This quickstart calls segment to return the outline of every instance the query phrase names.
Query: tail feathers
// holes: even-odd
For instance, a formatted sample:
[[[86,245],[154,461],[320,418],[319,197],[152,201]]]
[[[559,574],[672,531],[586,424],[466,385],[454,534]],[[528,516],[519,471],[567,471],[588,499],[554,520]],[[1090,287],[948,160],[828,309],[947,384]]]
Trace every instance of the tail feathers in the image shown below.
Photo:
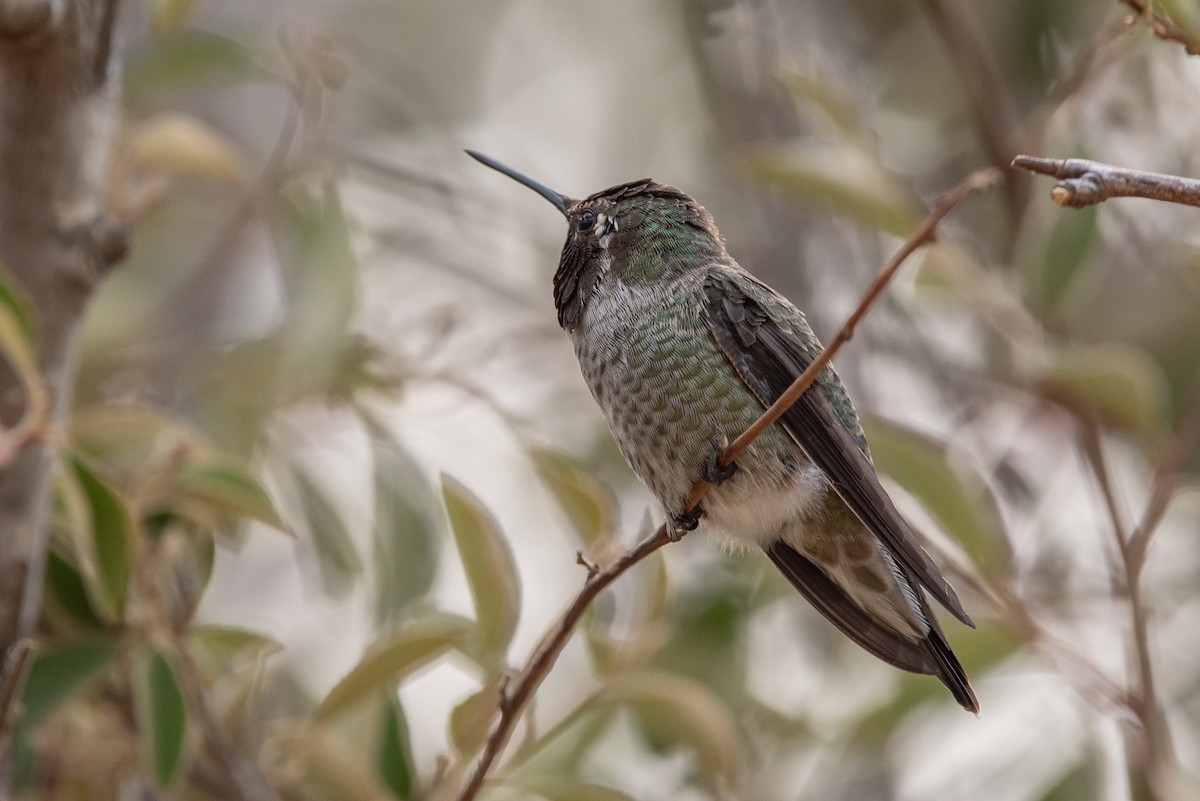
[[[938,678],[950,691],[956,700],[964,709],[978,715],[980,711],[979,703],[963,667],[949,646],[942,633],[934,625],[925,643],[936,662],[938,667],[936,674]]]
[[[766,554],[798,591],[819,611],[848,637],[876,657],[898,668],[912,672],[936,676],[950,690],[957,702],[967,710],[977,714],[979,705],[964,670],[951,650],[923,598],[920,602],[927,617],[932,623],[930,633],[924,640],[914,641],[886,626],[865,612],[834,582],[816,565],[785,542],[778,540],[764,549]]]

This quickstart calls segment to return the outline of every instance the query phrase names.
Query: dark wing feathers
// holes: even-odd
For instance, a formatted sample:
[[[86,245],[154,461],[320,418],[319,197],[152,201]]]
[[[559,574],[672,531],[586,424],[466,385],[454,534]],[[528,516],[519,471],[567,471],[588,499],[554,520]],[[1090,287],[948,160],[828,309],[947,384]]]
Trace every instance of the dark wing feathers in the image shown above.
[[[832,581],[814,564],[785,542],[780,539],[765,549],[766,554],[789,581],[812,605],[856,643],[885,662],[901,669],[926,674],[936,674],[938,669],[931,653],[923,644],[911,641],[882,625],[863,611]]]
[[[813,386],[784,414],[780,421],[813,462],[825,472],[840,497],[889,550],[911,582],[921,584],[962,622],[974,626],[956,595],[914,537],[882,487],[866,453],[839,417],[826,386]],[[779,541],[764,549],[771,560],[811,604],[857,644],[884,661],[901,669],[938,676],[964,708],[977,713],[979,706],[964,670],[953,654],[924,598],[918,593],[918,602],[931,627],[925,641],[915,642],[886,627],[862,610],[818,567],[785,542]],[[718,345],[743,380],[766,407],[780,395],[814,358],[795,334],[780,327],[731,275],[713,270],[704,282],[706,321]],[[755,286],[768,297],[772,291],[755,282]]]
[[[872,530],[902,566],[961,622],[974,626],[952,588],[915,539],[880,482],[871,463],[852,434],[841,421],[826,392],[814,384],[779,420],[806,454],[827,475],[837,493],[862,522]],[[813,359],[795,334],[780,327],[731,275],[715,270],[704,281],[706,321],[718,345],[743,380],[766,406],[780,396]],[[773,292],[764,286],[757,285],[762,293]]]

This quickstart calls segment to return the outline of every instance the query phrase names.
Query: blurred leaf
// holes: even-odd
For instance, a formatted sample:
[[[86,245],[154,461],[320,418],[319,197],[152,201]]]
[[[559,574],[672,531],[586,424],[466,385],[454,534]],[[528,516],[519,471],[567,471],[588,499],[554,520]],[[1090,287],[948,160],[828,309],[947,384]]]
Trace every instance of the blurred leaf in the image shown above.
[[[435,498],[421,470],[402,447],[378,425],[371,423],[374,459],[375,514],[373,540],[377,623],[389,626],[411,602],[424,596],[430,590],[436,571],[436,543],[440,525],[440,515],[436,514]]]
[[[447,614],[414,623],[397,633],[375,643],[364,657],[335,685],[313,713],[314,723],[325,723],[383,689],[393,686],[450,648],[459,646],[474,629],[473,622]]]
[[[1168,384],[1159,365],[1143,351],[1129,344],[1114,341],[1063,349],[1051,355],[1050,362],[1034,376],[1034,383],[1043,394],[1073,409],[1094,414],[1105,424],[1122,430],[1144,435],[1153,435],[1162,431],[1166,424]]]
[[[625,674],[611,678],[593,700],[598,703],[625,704],[635,711],[642,723],[652,735],[665,741],[684,745],[695,751],[697,766],[711,781],[714,786],[735,786],[740,767],[741,741],[736,722],[729,708],[713,693],[703,685],[677,674],[655,672]]]
[[[79,571],[51,548],[47,554],[46,575],[43,603],[44,612],[57,628],[63,628],[70,631],[77,627],[86,629],[101,628],[105,625],[92,606],[82,577]]]
[[[335,799],[339,801],[376,801],[387,796],[387,789],[376,776],[370,752],[357,742],[350,742],[333,732],[327,731],[318,736],[302,733],[290,744],[289,753],[304,753],[304,790],[299,797],[315,799]]]
[[[173,480],[175,489],[185,497],[219,513],[256,520],[285,533],[290,533],[266,491],[257,480],[241,467],[222,461],[198,461],[185,466],[174,475]]]
[[[213,181],[234,182],[244,180],[247,171],[242,157],[234,144],[218,134],[202,122],[186,115],[172,113],[160,115],[138,125],[131,134],[127,146],[127,156],[132,167],[146,172],[171,176],[183,176]]]
[[[337,381],[355,370],[353,360],[363,355],[362,346],[348,336],[349,325],[358,300],[358,262],[351,242],[350,225],[334,185],[328,182],[319,193],[297,186],[286,193],[286,202],[280,205],[281,216],[277,240],[286,260],[294,268],[288,272],[290,312],[288,330],[284,340],[285,373],[303,376],[306,385],[335,394],[346,389],[337,385]]]
[[[35,419],[44,412],[46,400],[40,373],[37,366],[36,347],[36,328],[32,313],[17,279],[6,271],[0,272],[0,353],[11,366],[24,388],[26,395],[25,421],[29,424],[41,422]]]
[[[837,93],[827,80],[793,71],[785,71],[781,78],[783,84],[790,92],[801,108],[818,110],[830,122],[837,133],[843,136],[858,136],[862,130],[857,107],[846,98]]]
[[[414,760],[411,751],[410,735],[402,705],[394,692],[387,692],[382,707],[382,722],[377,751],[376,768],[383,782],[395,797],[406,800],[413,796],[415,773]]]
[[[306,468],[294,461],[290,468],[297,487],[306,526],[317,552],[319,568],[328,586],[335,588],[344,584],[349,579],[362,574],[363,568],[362,560],[341,516],[318,482],[314,481]]]
[[[495,520],[478,499],[452,477],[442,475],[443,498],[473,598],[481,643],[485,656],[503,664],[507,648],[515,631],[520,611],[520,586],[510,549]]]
[[[68,456],[58,484],[59,492],[67,509],[73,552],[93,609],[106,623],[119,622],[123,614],[136,539],[132,517],[123,500],[78,457]]]
[[[1073,282],[1086,262],[1096,240],[1098,204],[1076,210],[1057,210],[1054,216],[1054,223],[1045,240],[1045,248],[1038,258],[1032,259],[1026,269],[1034,308],[1043,312],[1053,312],[1061,306]]]
[[[494,679],[456,705],[451,712],[449,722],[450,739],[457,753],[464,758],[474,754],[484,742],[499,704],[499,679]]]
[[[136,694],[139,724],[137,728],[146,752],[150,758],[156,783],[161,789],[169,784],[177,771],[182,757],[187,721],[187,712],[183,696],[173,668],[164,656],[155,648],[147,648],[143,658],[143,668]]]
[[[132,404],[99,404],[74,412],[69,421],[69,439],[74,449],[104,465],[107,470],[133,470],[144,467],[151,459],[161,459],[175,452],[199,451],[206,447],[200,435],[183,422],[172,418],[159,409]]]
[[[751,177],[781,187],[799,200],[815,204],[829,211],[852,218],[872,228],[877,228],[901,236],[907,236],[920,218],[921,206],[919,200],[897,182],[893,176],[864,154],[848,147],[801,143],[788,148],[760,149],[749,154],[747,161]]]
[[[99,674],[110,662],[116,651],[116,637],[93,636],[78,639],[69,643],[40,650],[32,659],[22,695],[22,726],[34,727],[69,696]]]
[[[208,31],[189,29],[158,39],[153,45],[134,52],[127,61],[124,72],[124,94],[135,106],[152,101],[152,95],[194,91],[206,85],[226,85],[246,81],[260,71],[255,68],[251,54],[243,45],[228,37]]]
[[[1012,568],[1012,553],[997,502],[985,483],[972,471],[951,457],[946,443],[932,436],[879,417],[868,417],[862,422],[876,467],[899,484],[921,503],[943,530],[959,543],[982,571],[989,576],[1009,576]]]
[[[27,300],[16,277],[4,271],[0,276],[0,314],[8,318],[12,325],[12,334],[27,348],[32,351],[36,344],[36,325]]]
[[[183,24],[192,6],[192,0],[152,0],[152,13],[151,17],[153,29],[158,33],[175,31]]]
[[[255,660],[282,652],[284,648],[277,640],[265,634],[240,627],[211,624],[202,624],[188,627],[188,639],[191,647],[202,655],[219,670],[226,671],[238,660],[246,659]]]
[[[528,452],[541,479],[554,495],[587,547],[593,548],[612,532],[616,501],[611,491],[604,485],[563,454],[544,448],[531,448]]]
[[[567,776],[553,775],[529,775],[521,774],[506,776],[501,783],[503,787],[512,787],[527,793],[532,793],[548,801],[632,801],[631,797],[619,791],[599,785],[586,783]]]

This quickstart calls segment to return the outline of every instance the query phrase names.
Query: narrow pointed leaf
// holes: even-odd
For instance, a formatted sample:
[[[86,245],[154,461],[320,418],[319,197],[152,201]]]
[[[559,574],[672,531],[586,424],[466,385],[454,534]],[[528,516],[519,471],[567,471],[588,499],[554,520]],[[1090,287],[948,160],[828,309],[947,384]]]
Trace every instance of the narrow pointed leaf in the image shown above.
[[[98,477],[81,458],[69,457],[59,485],[60,495],[66,507],[75,555],[92,607],[106,623],[118,622],[123,614],[136,537],[133,519],[125,503],[107,483]]]
[[[359,703],[400,682],[406,677],[427,664],[450,648],[459,646],[474,629],[474,623],[455,616],[444,615],[416,623],[376,643],[368,652],[330,691],[314,712],[313,717],[316,723],[325,723]]]
[[[191,650],[201,655],[218,669],[224,671],[239,661],[255,660],[282,652],[284,648],[277,640],[262,633],[239,627],[213,624],[192,625],[187,632]]]
[[[483,652],[501,661],[515,631],[520,610],[520,586],[511,552],[494,519],[478,499],[454,479],[443,475],[442,484],[444,501],[473,597]]]
[[[1142,350],[1121,342],[1106,342],[1065,349],[1053,355],[1050,361],[1035,377],[1035,382],[1044,394],[1070,407],[1096,415],[1102,422],[1115,428],[1151,437],[1166,427],[1168,387],[1161,366]]]
[[[430,590],[436,571],[436,548],[441,526],[436,497],[419,467],[403,447],[382,427],[368,418],[374,461],[375,519],[372,539],[376,621],[382,627],[392,625],[412,602],[424,596]]]
[[[406,718],[401,704],[395,693],[389,692],[385,694],[382,710],[381,727],[377,749],[376,765],[378,774],[393,796],[404,801],[413,797],[415,780],[414,760],[411,751],[411,740]]]
[[[36,328],[33,316],[15,278],[5,271],[0,274],[0,352],[16,373],[26,391],[26,407],[25,418],[31,421],[45,411],[45,394],[36,358]]]
[[[312,478],[308,470],[294,462],[292,470],[307,528],[317,552],[320,569],[328,586],[335,588],[342,586],[350,579],[363,573],[363,562],[342,517],[320,484]]]
[[[594,546],[612,532],[614,513],[617,504],[610,490],[571,460],[559,453],[547,449],[535,448],[530,450],[529,454],[541,479],[552,492],[577,531],[586,546]]]
[[[792,147],[765,149],[752,152],[748,158],[749,171],[754,178],[780,187],[798,199],[854,219],[868,226],[902,236],[909,234],[921,215],[921,204],[914,195],[903,187],[883,167],[855,149],[841,146],[819,146],[799,143]]]
[[[947,445],[934,437],[881,418],[873,417],[862,420],[876,466],[915,497],[950,537],[961,545],[986,575],[1005,576],[1010,574],[1012,553],[996,500],[982,480],[964,465],[950,458]]]
[[[104,622],[97,614],[92,604],[82,576],[76,568],[51,548],[47,555],[46,578],[43,601],[43,610],[47,617],[55,626],[71,632],[77,628],[92,629],[103,628]]]
[[[108,636],[97,636],[80,639],[60,646],[47,648],[36,653],[31,662],[21,698],[22,710],[22,726],[34,727],[72,694],[97,677],[110,662],[116,651],[116,639]]]
[[[138,730],[151,763],[156,784],[161,788],[171,783],[181,762],[187,724],[187,710],[175,671],[164,655],[154,648],[148,648],[144,656],[143,673],[137,694]]]
[[[499,700],[499,679],[489,682],[455,706],[451,712],[449,724],[450,740],[460,756],[468,757],[477,751],[486,737],[498,708]]]
[[[183,468],[174,476],[175,490],[185,497],[206,507],[217,513],[256,520],[286,533],[287,529],[267,492],[257,480],[242,468],[222,461],[209,460],[193,463]]]
[[[698,769],[716,786],[730,787],[735,785],[740,769],[740,735],[731,711],[718,696],[701,684],[677,674],[654,672],[626,674],[612,678],[594,699],[596,703],[623,704],[632,709],[652,735],[665,741],[689,747],[696,753]]]

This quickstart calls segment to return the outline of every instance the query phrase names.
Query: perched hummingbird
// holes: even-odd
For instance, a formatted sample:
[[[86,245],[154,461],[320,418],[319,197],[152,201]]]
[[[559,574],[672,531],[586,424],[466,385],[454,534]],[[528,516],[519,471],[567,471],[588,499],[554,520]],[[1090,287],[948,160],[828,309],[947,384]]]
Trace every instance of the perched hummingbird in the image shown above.
[[[801,313],[791,302],[741,268],[728,252],[709,212],[681,190],[647,179],[620,184],[576,201],[487,156],[467,150],[472,157],[544,196],[567,218],[569,231],[552,284],[558,320],[572,341],[583,374],[625,458],[682,530],[702,525],[735,542],[760,547],[802,595],[847,636],[881,660],[905,670],[938,676],[961,706],[975,713],[980,707],[963,668],[951,650],[922,590],[927,591],[963,623],[974,626],[953,590],[916,539],[878,480],[854,407],[835,371],[828,366],[809,390],[729,466],[720,466],[722,444],[750,426],[823,349]],[[699,476],[714,484],[695,511],[685,511],[690,490]]]

